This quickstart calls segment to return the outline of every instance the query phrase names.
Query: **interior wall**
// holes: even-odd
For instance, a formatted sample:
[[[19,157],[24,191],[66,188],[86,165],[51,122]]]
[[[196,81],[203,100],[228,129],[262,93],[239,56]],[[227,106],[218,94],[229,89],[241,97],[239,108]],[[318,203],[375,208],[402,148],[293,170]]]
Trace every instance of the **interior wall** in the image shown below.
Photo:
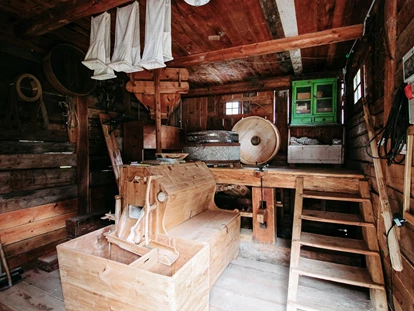
[[[288,90],[279,90],[275,91],[267,91],[235,94],[194,98],[184,98],[182,108],[182,116],[183,128],[185,133],[210,130],[225,130],[230,131],[236,123],[245,117],[252,116],[259,116],[267,119],[276,125],[281,135],[281,146],[279,151],[272,163],[286,164],[287,140],[288,135],[287,131],[288,117],[288,100],[289,94]],[[235,115],[225,115],[225,108],[226,102],[237,101],[244,102],[244,113]],[[276,110],[274,114],[274,107]]]
[[[347,163],[349,167],[361,169],[370,180],[372,189],[372,196],[375,216],[378,220],[378,236],[384,260],[384,269],[388,282],[388,288],[391,288],[390,264],[385,237],[385,231],[381,211],[378,191],[372,159],[367,154],[365,149],[368,139],[361,102],[353,103],[353,96],[352,79],[359,68],[365,66],[365,88],[367,101],[375,129],[379,130],[384,124],[384,105],[390,105],[390,103],[384,103],[384,63],[386,54],[384,36],[384,6],[381,1],[376,7],[376,12],[372,14],[367,26],[367,36],[356,47],[356,52],[351,59],[352,66],[348,67],[346,83],[347,87],[347,120],[346,124],[347,136]],[[414,224],[407,223],[401,228],[395,228],[398,232],[404,268],[402,272],[392,272],[392,294],[395,310],[414,310]],[[402,82],[402,57],[414,44],[414,12],[411,8],[414,4],[413,0],[398,0],[397,30],[397,51],[396,55],[397,69],[395,76],[395,87],[399,87]],[[382,162],[390,204],[394,212],[401,211],[403,204],[404,168],[405,163],[388,165]],[[414,198],[414,189],[412,189],[410,197]]]
[[[4,41],[1,46],[1,50],[13,51],[14,55],[0,51],[0,120],[0,237],[10,267],[14,268],[54,250],[56,245],[66,240],[65,220],[78,214],[76,175],[77,158],[75,152],[75,144],[68,143],[68,134],[64,125],[63,111],[57,102],[66,100],[66,96],[55,91],[47,82],[43,74],[41,64],[41,55],[29,50],[13,47],[6,49]],[[37,77],[42,85],[44,98],[50,124],[46,130],[40,128],[42,119],[38,120],[38,125],[34,126],[31,121],[31,110],[34,103],[19,103],[19,118],[22,129],[18,129],[14,119],[12,119],[13,128],[6,127],[5,118],[5,113],[10,97],[10,89],[14,87],[14,82],[17,76],[24,73],[30,73]]]

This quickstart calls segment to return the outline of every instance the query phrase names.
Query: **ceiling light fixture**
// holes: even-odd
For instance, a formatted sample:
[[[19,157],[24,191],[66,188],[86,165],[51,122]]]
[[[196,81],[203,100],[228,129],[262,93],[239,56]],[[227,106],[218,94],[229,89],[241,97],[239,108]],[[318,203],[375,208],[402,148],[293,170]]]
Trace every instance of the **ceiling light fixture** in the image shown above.
[[[194,6],[202,6],[208,3],[211,0],[183,0],[188,4]]]

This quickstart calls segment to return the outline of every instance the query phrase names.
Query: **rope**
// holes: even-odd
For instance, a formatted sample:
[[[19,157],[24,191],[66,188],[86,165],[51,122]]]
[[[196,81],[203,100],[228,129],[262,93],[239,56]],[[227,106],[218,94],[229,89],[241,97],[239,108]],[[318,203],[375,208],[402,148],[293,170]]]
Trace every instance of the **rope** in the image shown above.
[[[66,101],[59,101],[58,103],[62,108],[66,110],[66,113],[62,111],[62,116],[66,118],[66,124],[68,129],[73,129],[78,127],[79,125],[79,121],[77,113],[75,107],[69,97],[68,98],[67,96]]]

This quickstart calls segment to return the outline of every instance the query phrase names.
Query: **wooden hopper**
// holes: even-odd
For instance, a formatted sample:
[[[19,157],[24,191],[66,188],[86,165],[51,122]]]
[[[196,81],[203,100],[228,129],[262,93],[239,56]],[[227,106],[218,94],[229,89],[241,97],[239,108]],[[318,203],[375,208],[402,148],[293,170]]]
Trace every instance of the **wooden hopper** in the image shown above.
[[[160,83],[161,115],[161,119],[167,119],[170,115],[179,105],[181,94],[186,94],[189,90],[188,78],[189,76],[188,70],[184,68],[166,68],[162,69],[159,69],[160,75]],[[141,71],[141,72],[130,73],[130,81],[127,83],[126,88],[129,92],[134,93],[136,97],[150,112],[150,117],[155,120],[155,92],[154,71]]]

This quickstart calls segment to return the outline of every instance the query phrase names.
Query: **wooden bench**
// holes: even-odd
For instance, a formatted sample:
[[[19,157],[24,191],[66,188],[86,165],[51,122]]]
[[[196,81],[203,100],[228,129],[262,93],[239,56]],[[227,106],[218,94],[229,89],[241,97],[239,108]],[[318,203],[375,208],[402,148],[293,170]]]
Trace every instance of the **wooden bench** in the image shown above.
[[[122,310],[208,310],[209,290],[233,258],[237,257],[239,250],[240,226],[240,216],[238,211],[227,211],[218,209],[214,202],[216,183],[210,171],[203,162],[196,162],[184,164],[142,167],[138,166],[122,166],[120,170],[120,195],[117,199],[115,215],[108,216],[115,219],[115,225],[104,228],[60,245],[58,251],[63,291],[67,310],[95,310],[97,305],[103,308],[116,305],[123,306]]]

